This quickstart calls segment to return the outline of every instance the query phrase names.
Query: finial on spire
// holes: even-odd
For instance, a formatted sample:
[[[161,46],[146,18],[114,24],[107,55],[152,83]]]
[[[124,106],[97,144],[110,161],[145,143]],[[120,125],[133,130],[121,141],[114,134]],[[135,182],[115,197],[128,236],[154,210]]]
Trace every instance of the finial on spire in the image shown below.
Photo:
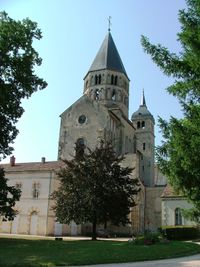
[[[111,30],[111,24],[112,26],[111,20],[111,16],[109,16],[108,19],[108,29],[109,33]]]
[[[141,102],[141,106],[146,106],[145,96],[144,93],[144,88],[142,92]]]

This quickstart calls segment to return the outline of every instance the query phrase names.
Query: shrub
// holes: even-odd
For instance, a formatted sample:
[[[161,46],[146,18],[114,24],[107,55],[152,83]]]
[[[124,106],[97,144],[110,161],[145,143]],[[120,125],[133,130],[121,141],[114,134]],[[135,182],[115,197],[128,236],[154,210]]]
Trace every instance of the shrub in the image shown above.
[[[160,238],[159,235],[161,234],[152,232],[147,232],[143,235],[145,236],[140,236],[135,238],[134,243],[138,245],[150,245],[160,242]]]
[[[186,240],[195,239],[199,237],[200,235],[199,229],[197,227],[187,226],[166,226],[161,228],[161,232],[167,239],[172,240]]]

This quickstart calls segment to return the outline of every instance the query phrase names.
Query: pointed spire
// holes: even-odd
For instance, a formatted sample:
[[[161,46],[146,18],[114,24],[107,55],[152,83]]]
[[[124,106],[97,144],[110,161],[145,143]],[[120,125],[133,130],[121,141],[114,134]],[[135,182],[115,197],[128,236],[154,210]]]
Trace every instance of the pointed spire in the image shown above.
[[[126,73],[126,71],[124,67],[121,59],[111,34],[109,30],[108,33],[105,38],[93,62],[89,70],[89,72],[106,69],[116,71],[123,73],[128,77]]]
[[[144,92],[144,88],[142,92],[141,102],[141,106],[146,106],[146,102]]]
[[[146,102],[144,92],[144,88],[142,92],[141,102],[139,107],[137,111],[132,114],[131,120],[134,121],[140,119],[142,118],[140,117],[146,118],[150,118],[153,122],[155,124],[154,118],[153,116],[148,109],[146,105]]]

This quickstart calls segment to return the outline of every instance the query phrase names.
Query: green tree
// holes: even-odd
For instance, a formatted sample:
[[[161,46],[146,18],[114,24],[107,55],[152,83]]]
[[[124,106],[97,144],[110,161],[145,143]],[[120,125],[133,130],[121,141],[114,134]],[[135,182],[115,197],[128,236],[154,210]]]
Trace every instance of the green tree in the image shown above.
[[[25,19],[21,21],[17,21],[10,18],[5,12],[1,12],[0,15],[0,157],[4,158],[12,152],[11,144],[17,135],[18,131],[15,125],[24,112],[21,102],[22,98],[29,98],[33,92],[46,87],[47,83],[37,76],[34,71],[34,67],[41,65],[42,61],[32,44],[33,44],[34,39],[40,40],[42,36],[41,31],[37,26],[37,23],[33,22],[29,19]]]
[[[12,150],[11,144],[17,135],[18,131],[15,125],[24,112],[21,102],[23,98],[29,98],[33,92],[46,87],[47,83],[37,76],[34,71],[34,67],[41,65],[42,61],[38,54],[32,46],[34,39],[40,40],[42,36],[40,29],[37,28],[37,23],[30,21],[32,20],[27,19],[20,21],[16,21],[10,18],[5,12],[1,12],[0,15],[0,160],[11,154]],[[6,220],[13,220],[15,213],[14,209],[15,201],[18,201],[20,196],[20,190],[16,189],[15,187],[7,185],[7,180],[5,177],[4,170],[0,167],[0,215]]]
[[[174,83],[166,90],[179,100],[184,116],[180,119],[173,117],[168,121],[159,118],[159,123],[164,139],[161,145],[157,147],[157,157],[159,165],[162,171],[169,179],[170,184],[174,187],[176,191],[186,196],[194,204],[193,215],[197,218],[200,214],[200,139],[200,52],[200,0],[187,0],[187,9],[179,10],[179,20],[181,24],[181,31],[178,35],[178,40],[181,45],[181,50],[179,54],[172,53],[166,48],[159,44],[155,45],[151,44],[147,38],[143,36],[141,40],[144,50],[151,55],[152,59],[161,69],[165,74],[174,78]]]
[[[59,189],[53,193],[53,197],[55,201],[55,206],[52,208],[55,210],[56,216],[61,223],[70,223],[73,219],[78,225],[89,221],[92,225],[92,239],[95,240],[97,235],[96,232],[97,224],[103,223],[105,226],[108,221],[116,225],[129,223],[128,216],[130,212],[130,208],[136,205],[135,201],[135,197],[140,189],[138,180],[131,177],[132,169],[128,167],[122,167],[120,163],[123,161],[123,157],[117,157],[111,145],[102,141],[94,150],[87,149],[86,153],[82,153],[83,149],[82,144],[76,144],[76,152],[79,152],[71,161],[65,160],[66,166],[59,171],[60,185]]]
[[[0,213],[1,219],[6,220],[13,220],[16,214],[16,212],[13,208],[15,205],[16,201],[20,200],[21,190],[16,188],[13,186],[8,186],[7,183],[8,180],[5,177],[4,169],[0,168]]]

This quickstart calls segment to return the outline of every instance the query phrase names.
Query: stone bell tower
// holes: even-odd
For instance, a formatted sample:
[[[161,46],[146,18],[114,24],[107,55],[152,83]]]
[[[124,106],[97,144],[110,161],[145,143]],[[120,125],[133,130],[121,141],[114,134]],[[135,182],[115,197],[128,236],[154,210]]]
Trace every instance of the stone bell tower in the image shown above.
[[[137,145],[137,149],[142,153],[141,160],[140,172],[145,186],[153,186],[154,184],[154,153],[155,153],[154,149],[155,145],[154,126],[155,123],[154,118],[150,112],[147,108],[146,102],[144,94],[144,90],[142,95],[141,102],[141,103],[138,110],[132,114],[131,120],[136,130],[135,135],[136,133]]]
[[[133,150],[132,140],[134,139],[134,127],[128,118],[129,98],[129,79],[109,29],[95,58],[84,79],[83,94],[79,99],[64,111],[61,115],[61,121],[58,154],[58,158],[61,159],[69,158],[75,154],[74,146],[76,142],[83,144],[87,147],[94,148],[100,139],[111,140],[118,154],[122,154],[130,152]]]
[[[83,93],[93,100],[99,101],[102,104],[109,108],[115,106],[119,108],[127,119],[128,115],[129,95],[129,79],[126,72],[114,42],[110,31],[109,31],[104,40],[90,68],[84,79],[84,88]]]

